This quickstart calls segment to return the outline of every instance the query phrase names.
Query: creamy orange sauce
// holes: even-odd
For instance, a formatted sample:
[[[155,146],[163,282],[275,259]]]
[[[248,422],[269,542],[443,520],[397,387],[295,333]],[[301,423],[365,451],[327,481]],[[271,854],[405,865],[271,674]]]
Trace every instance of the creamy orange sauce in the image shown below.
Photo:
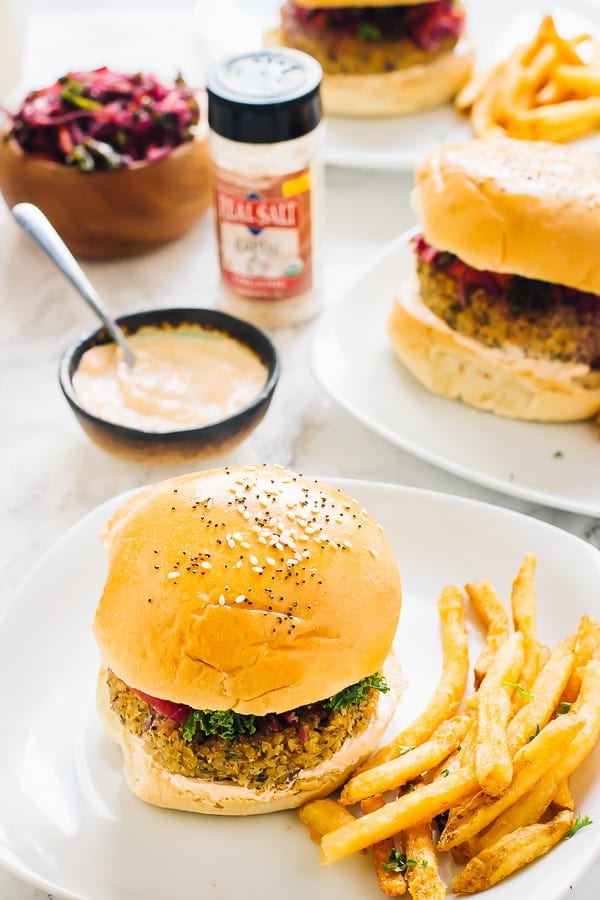
[[[91,348],[84,354],[72,379],[74,389],[82,405],[93,414],[115,423],[153,432],[164,432],[206,425],[217,422],[239,411],[257,397],[267,383],[268,370],[254,352],[227,334],[193,326],[170,329],[144,328],[128,338],[136,358],[136,365],[131,369],[124,363],[120,349],[114,343]]]

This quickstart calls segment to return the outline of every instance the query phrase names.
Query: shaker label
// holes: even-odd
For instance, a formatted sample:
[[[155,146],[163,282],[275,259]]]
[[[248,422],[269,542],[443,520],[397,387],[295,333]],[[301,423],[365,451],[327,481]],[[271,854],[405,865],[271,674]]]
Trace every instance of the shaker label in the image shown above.
[[[312,288],[311,213],[310,171],[306,169],[286,176],[261,180],[243,190],[230,180],[226,171],[216,171],[216,208],[221,269],[224,280],[241,295],[272,300],[290,298],[304,293]]]

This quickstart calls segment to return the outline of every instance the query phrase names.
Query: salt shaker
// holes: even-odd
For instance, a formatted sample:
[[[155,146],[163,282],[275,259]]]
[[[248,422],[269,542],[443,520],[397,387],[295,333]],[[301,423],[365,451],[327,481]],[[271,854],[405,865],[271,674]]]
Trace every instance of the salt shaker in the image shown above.
[[[208,73],[207,90],[216,221],[221,273],[221,302],[224,309],[264,327],[286,326],[305,321],[320,311],[322,303],[321,277],[324,203],[324,179],[320,90],[322,71],[315,59],[298,51],[279,49],[240,54],[215,64]]]

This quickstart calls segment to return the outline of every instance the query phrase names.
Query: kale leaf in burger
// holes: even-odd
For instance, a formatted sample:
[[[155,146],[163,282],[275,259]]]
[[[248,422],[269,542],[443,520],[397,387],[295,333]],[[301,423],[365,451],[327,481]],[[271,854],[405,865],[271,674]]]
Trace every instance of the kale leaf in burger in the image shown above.
[[[468,78],[473,62],[473,52],[465,36],[465,12],[459,0],[435,0],[431,2],[394,3],[341,0],[287,0],[282,7],[279,28],[267,34],[266,41],[306,52],[316,58],[323,68],[322,98],[326,112],[331,115],[358,116],[381,116],[405,114],[445,103],[453,97]]]
[[[421,163],[416,174],[415,202],[424,230],[412,240],[416,274],[400,288],[389,322],[389,333],[398,356],[418,380],[434,392],[508,417],[544,421],[566,421],[590,418],[600,411],[600,259],[597,248],[600,237],[600,163],[596,156],[562,145],[499,138],[485,141],[474,140],[438,148]]]
[[[156,805],[207,813],[252,814],[294,807],[333,790],[375,747],[394,713],[403,686],[400,671],[391,649],[401,605],[400,579],[395,559],[385,535],[369,514],[340,490],[276,467],[248,466],[217,469],[174,478],[150,487],[128,500],[108,524],[104,533],[110,569],[93,625],[103,660],[98,685],[98,706],[109,733],[123,748],[127,783],[138,797]]]

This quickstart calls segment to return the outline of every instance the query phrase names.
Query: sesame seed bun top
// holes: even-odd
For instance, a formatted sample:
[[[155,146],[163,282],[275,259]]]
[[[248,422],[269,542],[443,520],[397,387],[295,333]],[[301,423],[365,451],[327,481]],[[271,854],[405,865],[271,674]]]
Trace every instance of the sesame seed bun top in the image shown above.
[[[401,606],[400,580],[394,554],[381,528],[359,504],[335,488],[274,466],[225,467],[178,477],[148,487],[126,502],[108,524],[104,536],[110,568],[93,626],[105,665],[132,687],[156,697],[203,709],[234,709],[239,713],[260,715],[288,710],[329,696],[380,669],[391,648]]]

